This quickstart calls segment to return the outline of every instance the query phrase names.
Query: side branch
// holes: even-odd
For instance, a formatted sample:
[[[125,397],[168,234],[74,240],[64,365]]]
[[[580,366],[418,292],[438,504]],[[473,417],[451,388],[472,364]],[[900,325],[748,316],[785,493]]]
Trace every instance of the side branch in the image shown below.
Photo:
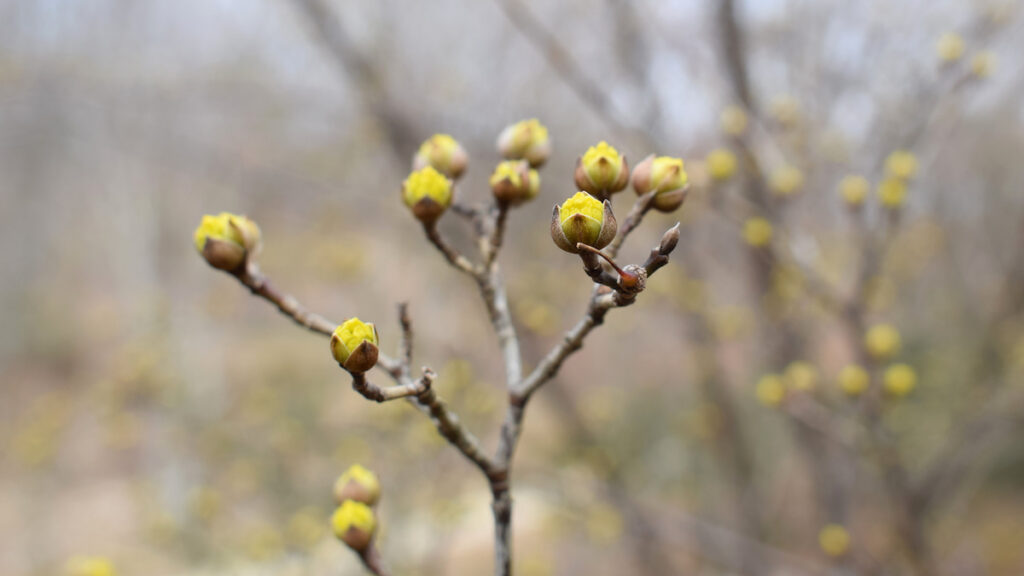
[[[446,241],[441,235],[436,226],[436,222],[429,224],[424,224],[423,228],[428,239],[442,254],[449,263],[458,270],[473,277],[478,278],[481,276],[481,270]]]
[[[606,249],[607,253],[612,257],[617,256],[618,252],[629,234],[641,223],[643,218],[653,208],[653,202],[656,192],[651,191],[637,199],[624,221],[622,225],[619,229],[619,234]]]
[[[381,403],[402,398],[419,395],[429,390],[437,374],[428,368],[424,368],[422,377],[416,381],[410,380],[388,387],[381,387],[371,382],[366,378],[365,373],[352,373],[352,388],[366,398]]]
[[[263,298],[277,307],[279,311],[287,316],[299,325],[311,331],[330,336],[338,325],[325,318],[306,309],[292,296],[280,292],[272,286],[266,277],[262,275],[254,264],[248,264],[244,270],[233,275],[255,295]]]

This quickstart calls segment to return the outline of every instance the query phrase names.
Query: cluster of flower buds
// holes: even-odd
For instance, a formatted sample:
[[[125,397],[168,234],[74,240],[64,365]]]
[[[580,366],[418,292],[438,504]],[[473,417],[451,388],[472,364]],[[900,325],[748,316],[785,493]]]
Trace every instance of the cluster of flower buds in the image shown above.
[[[465,150],[450,134],[435,134],[423,142],[414,156],[413,163],[413,171],[419,171],[429,166],[452,180],[457,180],[466,170],[468,163],[468,156]]]
[[[585,192],[581,191],[554,208],[550,228],[552,238],[557,246],[566,252],[579,253],[578,244],[584,244],[596,249],[604,248],[613,240],[617,232],[617,223],[608,200],[603,202]]]
[[[688,177],[681,159],[672,157],[650,155],[635,167],[632,175],[633,187],[638,196],[642,196],[650,192],[655,192],[651,206],[655,209],[662,212],[671,212],[679,208],[683,203],[689,190]]]
[[[377,525],[376,516],[373,508],[380,499],[380,486],[376,475],[371,471],[358,464],[354,464],[339,477],[334,486],[334,496],[338,506],[331,518],[332,530],[338,539],[360,554],[366,553],[373,541]]]
[[[335,330],[330,340],[331,352],[336,361],[346,370],[351,373],[362,373],[368,371],[376,365],[379,352],[378,347],[379,343],[377,331],[374,324],[363,322],[357,318],[351,318],[346,321]]]
[[[197,250],[212,267],[229,272],[235,272],[243,269],[250,258],[258,252],[261,238],[260,231],[256,224],[244,216],[224,212],[217,215],[204,215],[194,234],[194,240]]]
[[[524,160],[508,160],[499,163],[490,177],[489,183],[493,193],[498,202],[510,205],[518,205],[532,199],[539,194],[540,178],[538,171],[531,168],[528,162]]]
[[[497,144],[498,150],[505,159],[514,160],[525,160],[531,167],[536,168],[542,166],[550,156],[551,146],[547,128],[535,118],[518,122],[504,128],[498,137]]]
[[[608,199],[613,194],[623,190],[629,184],[630,172],[626,158],[605,141],[601,141],[595,146],[590,147],[577,161],[574,176],[575,181],[578,188],[602,200]]]
[[[404,180],[402,188],[402,198],[404,202],[418,220],[425,224],[430,225],[435,223],[452,203],[454,191],[454,187],[451,180],[431,165],[414,171]]]

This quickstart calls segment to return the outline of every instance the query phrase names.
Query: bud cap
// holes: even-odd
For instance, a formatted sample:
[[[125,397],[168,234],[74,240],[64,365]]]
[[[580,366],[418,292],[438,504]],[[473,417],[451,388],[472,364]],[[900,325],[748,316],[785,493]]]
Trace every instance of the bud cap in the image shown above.
[[[376,364],[378,357],[378,335],[374,324],[363,322],[357,318],[351,318],[338,327],[333,334],[330,341],[332,355],[346,370],[356,373],[364,372],[370,369]]]
[[[563,250],[572,253],[578,253],[577,243],[585,244],[597,249],[607,246],[614,238],[617,231],[617,223],[611,211],[611,205],[606,199],[603,203],[585,192],[577,192],[574,196],[568,199],[561,205],[556,205],[553,210],[551,224],[551,235],[557,246]]]

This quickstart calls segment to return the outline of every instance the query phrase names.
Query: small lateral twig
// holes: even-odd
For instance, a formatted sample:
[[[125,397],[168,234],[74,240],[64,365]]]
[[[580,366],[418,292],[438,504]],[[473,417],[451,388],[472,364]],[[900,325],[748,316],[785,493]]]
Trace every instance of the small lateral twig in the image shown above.
[[[651,191],[638,198],[629,212],[621,225],[617,236],[605,250],[613,259],[618,253],[628,236],[642,221],[644,217],[653,207],[653,202],[656,192]]]
[[[481,270],[446,241],[437,229],[436,223],[424,223],[423,228],[427,238],[442,254],[449,263],[458,270],[464,273],[477,278],[481,276]]]

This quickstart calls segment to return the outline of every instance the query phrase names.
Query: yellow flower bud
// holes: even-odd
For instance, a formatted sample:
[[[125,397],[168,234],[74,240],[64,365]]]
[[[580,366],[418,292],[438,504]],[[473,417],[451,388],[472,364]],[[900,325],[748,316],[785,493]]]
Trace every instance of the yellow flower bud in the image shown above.
[[[577,161],[574,177],[578,188],[602,199],[606,199],[612,194],[623,190],[628,184],[630,175],[628,165],[624,156],[620,155],[616,149],[602,140],[595,146],[590,147]]]
[[[68,560],[65,567],[65,572],[67,576],[115,576],[116,572],[111,561],[105,558],[99,557],[76,556]]]
[[[891,396],[899,398],[905,397],[915,388],[917,381],[917,375],[913,368],[906,364],[895,364],[886,369],[883,376],[883,384],[885,392]]]
[[[759,401],[763,404],[770,407],[778,406],[784,400],[786,393],[786,389],[782,378],[775,374],[766,374],[759,379],[756,386],[756,395]]]
[[[504,158],[514,160],[525,160],[534,168],[539,167],[545,163],[551,152],[551,145],[547,128],[535,118],[528,120],[524,120],[508,126],[500,133],[497,145],[499,151]]]
[[[979,78],[985,78],[990,77],[996,66],[996,56],[990,51],[982,51],[975,54],[971,60],[971,70],[974,75]]]
[[[866,370],[862,367],[854,364],[845,366],[840,372],[837,379],[839,386],[843,393],[850,397],[856,397],[866,391],[870,384],[870,376]]]
[[[871,327],[865,335],[865,347],[868,353],[874,358],[878,360],[885,360],[893,357],[900,351],[901,345],[901,338],[897,329],[889,324],[879,324]]]
[[[737,161],[736,157],[730,150],[719,148],[711,151],[707,156],[705,162],[708,172],[712,179],[719,181],[725,181],[732,177],[735,173],[737,166]]]
[[[758,248],[766,247],[771,243],[773,235],[773,228],[770,222],[764,218],[756,217],[745,220],[743,231],[743,237],[747,244],[753,247]]]
[[[468,156],[464,148],[451,136],[447,134],[435,134],[422,143],[414,157],[413,164],[414,171],[430,166],[451,179],[458,179],[466,169],[468,162]]]
[[[331,518],[332,529],[337,538],[354,550],[360,552],[365,551],[372,541],[376,528],[376,520],[373,510],[366,504],[352,500],[346,500],[336,509]]]
[[[802,172],[794,166],[786,165],[775,170],[771,175],[769,182],[770,187],[775,194],[779,196],[789,196],[798,193],[801,189],[804,183],[804,177]]]
[[[688,190],[688,178],[682,159],[665,156],[656,157],[651,155],[634,168],[632,177],[634,190],[640,197],[654,190],[655,194],[652,203],[652,208],[662,212],[671,212],[680,207],[685,200]]]
[[[790,364],[786,369],[784,373],[784,379],[787,386],[790,390],[806,392],[812,390],[816,387],[818,376],[816,368],[807,362],[797,361]]]
[[[887,175],[904,180],[910,180],[915,176],[918,166],[916,157],[912,152],[905,150],[896,150],[888,155],[885,162],[885,170]]]
[[[336,502],[340,505],[347,500],[352,500],[373,506],[380,500],[380,486],[377,476],[371,471],[358,464],[354,464],[347,469],[336,481],[334,485],[334,494]]]
[[[331,338],[330,343],[332,354],[338,363],[350,372],[357,373],[368,371],[376,364],[378,357],[378,335],[374,324],[361,322],[358,318],[351,318],[338,327],[334,332]]]
[[[964,53],[965,47],[965,43],[962,37],[955,33],[950,32],[944,34],[937,40],[935,49],[938,57],[943,63],[951,63],[960,59]]]
[[[850,536],[847,530],[843,526],[836,524],[832,524],[824,526],[819,533],[819,544],[823,552],[829,556],[834,557],[839,557],[845,555],[849,548],[850,542]]]
[[[870,184],[864,177],[856,175],[848,175],[841,180],[838,186],[838,190],[845,203],[852,208],[861,207],[866,199],[870,188]]]
[[[211,266],[225,271],[236,271],[243,267],[247,260],[259,250],[261,237],[259,228],[255,223],[243,216],[223,212],[217,215],[204,215],[194,234],[194,242],[198,251]]]
[[[499,163],[492,174],[489,181],[493,193],[499,202],[504,202],[513,205],[517,205],[536,197],[539,191],[540,179],[538,172],[530,168],[528,162],[511,160]]]
[[[907,185],[904,180],[894,177],[887,177],[880,182],[877,188],[877,194],[884,207],[891,209],[896,209],[900,207],[904,204],[907,192]]]
[[[412,211],[415,217],[425,224],[431,224],[437,220],[451,204],[453,193],[452,182],[431,165],[411,173],[403,183],[402,192],[403,201]]]
[[[720,123],[723,131],[732,136],[738,136],[744,133],[747,127],[748,121],[747,115],[741,107],[735,106],[728,106],[720,113]]]
[[[607,200],[603,202],[584,192],[577,192],[574,196],[568,199],[562,204],[554,207],[551,223],[551,235],[557,246],[567,252],[578,253],[577,244],[582,243],[598,249],[605,247],[614,239],[617,229],[617,223],[612,213],[610,204]]]

